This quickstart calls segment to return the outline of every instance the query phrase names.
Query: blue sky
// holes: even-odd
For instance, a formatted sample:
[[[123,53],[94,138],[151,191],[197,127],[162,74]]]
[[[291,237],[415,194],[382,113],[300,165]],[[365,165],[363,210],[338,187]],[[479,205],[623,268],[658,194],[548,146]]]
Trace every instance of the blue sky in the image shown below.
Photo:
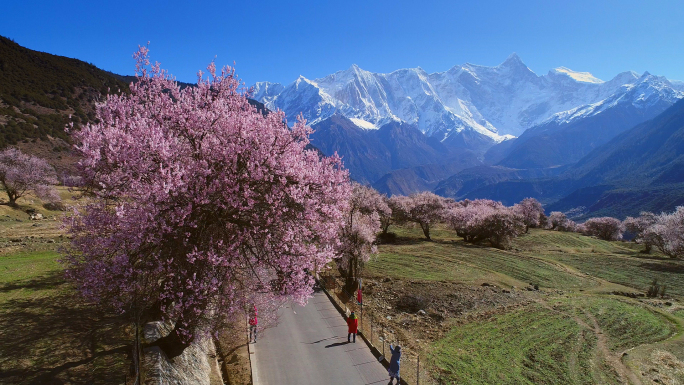
[[[314,79],[355,64],[374,72],[389,72],[395,69],[420,66],[428,72],[443,71],[457,64],[497,65],[515,51],[536,74],[543,74],[552,68],[563,66],[579,71],[588,71],[605,81],[624,70],[645,71],[684,81],[684,4],[680,1],[554,1],[400,1],[236,1],[206,2],[174,1],[27,1],[9,0],[3,4],[0,14],[0,33],[31,49],[77,58],[119,74],[133,74],[134,66],[131,56],[138,45],[150,41],[151,55],[180,80],[194,82],[196,72],[213,59],[220,65],[236,63],[237,73],[248,85],[263,80],[289,83],[301,75]]]

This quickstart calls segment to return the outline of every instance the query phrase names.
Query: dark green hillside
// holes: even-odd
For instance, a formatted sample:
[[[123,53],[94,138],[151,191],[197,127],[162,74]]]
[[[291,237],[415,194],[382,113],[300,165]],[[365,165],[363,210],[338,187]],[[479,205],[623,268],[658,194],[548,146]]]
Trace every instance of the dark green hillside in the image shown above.
[[[35,51],[22,47],[11,40],[0,35],[0,148],[27,139],[44,139],[50,136],[64,139],[68,138],[63,129],[69,121],[69,115],[76,125],[93,119],[94,104],[102,94],[128,89],[127,83],[92,65],[82,61]]]
[[[653,119],[633,128],[592,152],[570,169],[567,174],[577,179],[579,185],[589,187],[578,190],[547,208],[553,210],[565,211],[578,207],[584,207],[589,216],[610,215],[622,218],[629,215],[634,216],[643,210],[655,212],[670,211],[684,203],[684,101],[679,101],[664,113]]]

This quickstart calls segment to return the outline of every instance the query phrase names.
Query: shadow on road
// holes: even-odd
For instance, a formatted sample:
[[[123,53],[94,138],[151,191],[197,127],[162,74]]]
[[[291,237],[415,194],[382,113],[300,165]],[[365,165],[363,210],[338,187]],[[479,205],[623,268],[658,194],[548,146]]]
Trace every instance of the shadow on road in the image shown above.
[[[350,344],[350,342],[344,341],[345,342],[341,342],[330,344],[331,345],[326,345],[325,348],[329,348],[333,347],[342,346],[349,344]]]

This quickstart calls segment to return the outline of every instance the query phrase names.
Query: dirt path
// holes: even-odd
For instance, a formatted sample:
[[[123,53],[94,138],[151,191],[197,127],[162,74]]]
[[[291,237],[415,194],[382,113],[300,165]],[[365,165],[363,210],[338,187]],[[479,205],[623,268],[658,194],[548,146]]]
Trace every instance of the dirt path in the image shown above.
[[[612,352],[608,347],[608,337],[603,332],[594,316],[589,312],[583,309],[584,314],[593,322],[593,330],[597,338],[597,348],[615,371],[617,372],[624,384],[642,385],[640,380],[622,361],[620,356]]]
[[[591,325],[580,318],[573,314],[555,309],[542,300],[538,301],[538,303],[546,309],[572,318],[580,326],[594,333],[597,339],[597,349],[600,354],[619,376],[623,384],[642,385],[642,383],[636,374],[635,374],[621,361],[621,355],[613,353],[608,346],[608,337],[603,332],[594,316],[589,312],[584,309],[581,309],[584,315],[591,321]],[[576,376],[577,368],[577,355],[572,354],[568,364],[573,377]],[[578,337],[576,348],[572,349],[579,351],[584,340],[581,332]]]

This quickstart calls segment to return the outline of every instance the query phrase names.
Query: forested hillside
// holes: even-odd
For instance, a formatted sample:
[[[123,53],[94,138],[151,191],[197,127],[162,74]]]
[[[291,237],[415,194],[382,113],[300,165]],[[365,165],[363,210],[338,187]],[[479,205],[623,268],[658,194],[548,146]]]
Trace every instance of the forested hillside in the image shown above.
[[[128,90],[128,84],[111,74],[83,61],[35,51],[22,47],[10,39],[0,36],[0,148],[21,142],[37,139],[58,138],[67,139],[64,127],[71,121],[78,125],[94,119],[94,103],[100,99],[103,94]]]

